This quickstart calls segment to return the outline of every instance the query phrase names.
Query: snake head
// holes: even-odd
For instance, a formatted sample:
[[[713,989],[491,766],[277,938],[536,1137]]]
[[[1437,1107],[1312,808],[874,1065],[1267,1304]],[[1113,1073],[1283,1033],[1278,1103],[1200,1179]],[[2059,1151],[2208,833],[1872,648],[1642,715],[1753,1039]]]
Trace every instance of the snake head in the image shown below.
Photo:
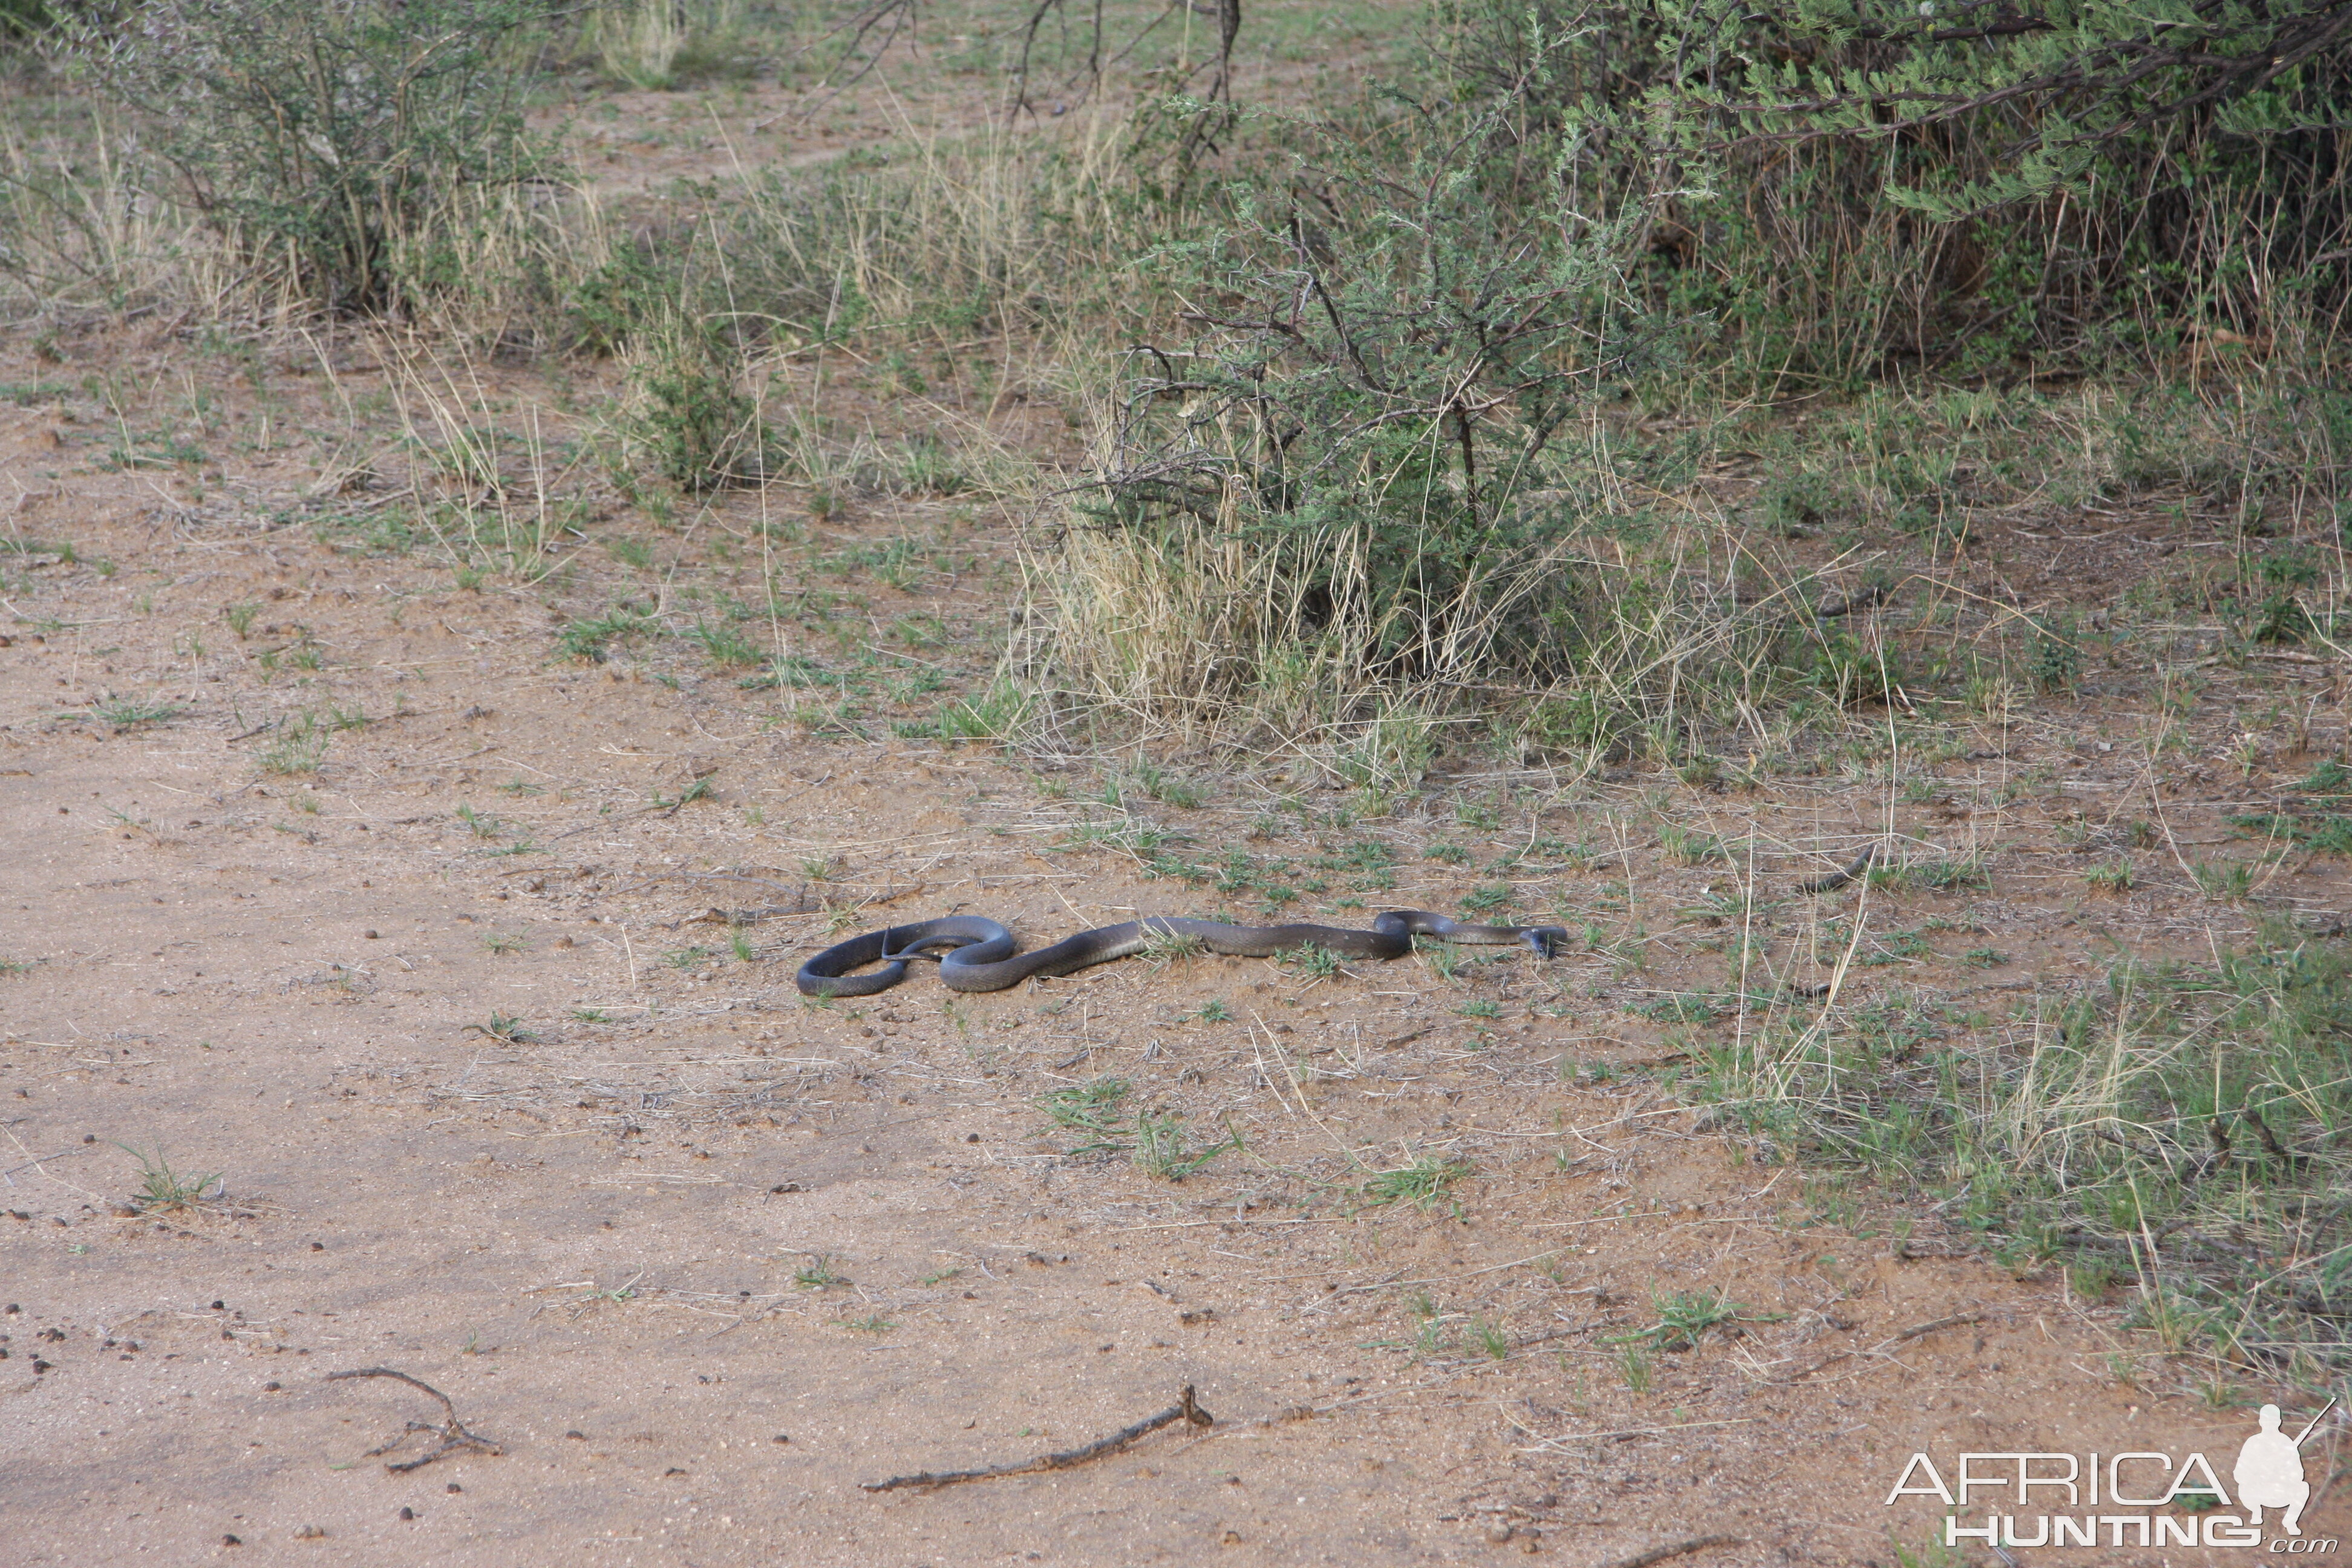
[[[1570,941],[1570,933],[1563,927],[1536,927],[1527,929],[1525,939],[1538,955],[1547,959],[1558,957],[1566,950]]]

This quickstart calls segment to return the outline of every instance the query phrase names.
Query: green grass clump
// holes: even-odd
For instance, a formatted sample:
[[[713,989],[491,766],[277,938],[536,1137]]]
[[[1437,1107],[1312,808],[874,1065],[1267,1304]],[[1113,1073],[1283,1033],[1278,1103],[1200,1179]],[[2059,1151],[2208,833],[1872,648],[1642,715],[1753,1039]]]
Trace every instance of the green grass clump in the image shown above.
[[[729,623],[709,624],[698,619],[691,629],[684,635],[690,640],[699,645],[711,663],[720,668],[758,666],[765,657],[737,626]]]
[[[1455,1184],[1474,1173],[1475,1167],[1467,1161],[1447,1161],[1425,1154],[1402,1166],[1374,1173],[1361,1185],[1360,1193],[1373,1206],[1409,1203],[1427,1212],[1444,1202]]]
[[[1623,1344],[1638,1344],[1671,1352],[1694,1350],[1708,1331],[1744,1321],[1755,1321],[1767,1320],[1719,1291],[1686,1291],[1654,1297],[1652,1303],[1656,1321],[1630,1334],[1614,1338],[1606,1342]]]
[[[317,773],[323,760],[332,725],[305,710],[281,724],[275,738],[259,752],[258,762],[265,772],[284,776],[304,776]]]
[[[841,1274],[826,1256],[820,1254],[811,1256],[808,1262],[795,1271],[793,1277],[794,1285],[802,1289],[821,1291],[828,1289],[850,1288],[852,1280]]]
[[[1131,1079],[1106,1075],[1088,1083],[1054,1090],[1039,1097],[1035,1103],[1059,1129],[1077,1134],[1082,1141],[1064,1152],[1069,1157],[1103,1152],[1127,1152],[1138,1169],[1161,1180],[1181,1181],[1208,1165],[1223,1154],[1244,1147],[1238,1134],[1202,1149],[1190,1149],[1181,1116],[1171,1112],[1141,1110],[1129,1117],[1125,1105],[1134,1088]]]
[[[647,635],[660,629],[656,616],[625,605],[609,610],[602,616],[572,620],[556,639],[557,651],[566,658],[599,663],[605,662],[612,643]]]
[[[1890,1192],[1918,1194],[2012,1267],[2064,1267],[2085,1295],[2128,1291],[2137,1318],[2169,1352],[2205,1354],[2297,1379],[2352,1368],[2338,1323],[2352,1313],[2352,1207],[2338,1201],[2352,1169],[2335,1131],[2352,1122],[2352,942],[2323,941],[2274,923],[2258,946],[2208,965],[2119,963],[2101,989],[1996,1025],[1898,1002],[1856,1012],[1835,1032],[1778,1022],[1711,1052],[1703,1092],[1728,1120],[1810,1164],[1863,1174]]]
[[[1987,858],[1979,852],[1956,857],[1945,857],[1916,863],[1894,871],[1882,870],[1871,872],[1874,883],[1892,883],[1918,889],[1936,891],[1988,888],[1991,883]]]
[[[218,1173],[185,1173],[173,1171],[160,1150],[152,1155],[118,1142],[117,1145],[139,1163],[139,1185],[131,1199],[133,1205],[147,1211],[174,1211],[190,1209],[204,1202],[222,1196],[226,1177]]]
[[[1036,1104],[1058,1128],[1082,1135],[1087,1141],[1065,1152],[1073,1155],[1108,1149],[1124,1150],[1130,1146],[1121,1141],[1130,1132],[1121,1108],[1134,1087],[1129,1079],[1114,1075],[1098,1078],[1088,1083],[1050,1091],[1039,1097]]]
[[[2306,799],[2273,812],[2231,815],[2227,820],[2242,834],[2274,842],[2290,843],[2306,849],[2338,855],[2352,855],[2352,769],[2333,759],[2326,762],[2294,787]]]
[[[88,717],[119,731],[128,730],[149,724],[164,722],[186,711],[182,706],[127,699],[110,698],[93,707]]]

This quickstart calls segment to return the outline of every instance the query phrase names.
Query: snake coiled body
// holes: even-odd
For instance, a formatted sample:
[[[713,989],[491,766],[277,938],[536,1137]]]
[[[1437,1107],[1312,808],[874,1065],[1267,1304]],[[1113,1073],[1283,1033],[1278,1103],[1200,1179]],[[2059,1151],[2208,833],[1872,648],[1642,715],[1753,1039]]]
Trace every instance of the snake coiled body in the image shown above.
[[[990,992],[1008,988],[1028,978],[1059,976],[1145,951],[1155,941],[1194,942],[1210,952],[1238,956],[1270,956],[1312,944],[1350,959],[1391,960],[1410,953],[1416,934],[1483,946],[1525,943],[1541,956],[1551,957],[1570,937],[1564,928],[1475,925],[1422,910],[1387,910],[1367,930],[1302,923],[1254,927],[1189,919],[1154,916],[1083,932],[1027,953],[1019,953],[1017,939],[1003,924],[982,917],[957,916],[884,929],[836,944],[805,961],[795,978],[801,993],[818,997],[869,995],[888,989],[902,981],[909,961],[937,955],[942,984],[959,992]],[[884,966],[867,975],[849,973],[875,962]]]

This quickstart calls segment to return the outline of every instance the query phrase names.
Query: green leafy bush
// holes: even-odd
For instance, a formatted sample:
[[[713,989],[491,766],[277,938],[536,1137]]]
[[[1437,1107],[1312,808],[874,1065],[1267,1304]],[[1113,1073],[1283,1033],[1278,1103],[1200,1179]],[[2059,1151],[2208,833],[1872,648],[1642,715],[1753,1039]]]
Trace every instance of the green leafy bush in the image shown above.
[[[0,45],[36,37],[49,26],[51,18],[45,0],[0,0]]]
[[[154,0],[115,26],[85,20],[73,30],[79,54],[145,122],[150,144],[175,174],[181,195],[233,246],[250,269],[332,310],[372,314],[404,313],[449,278],[452,237],[484,191],[520,184],[540,163],[519,108],[524,75],[501,56],[501,46],[538,11],[522,0]]]
[[[1646,214],[1632,262],[1648,299],[1712,322],[1748,378],[1856,386],[1903,366],[1982,368],[2022,355],[2091,363],[2287,351],[2325,353],[2352,288],[2352,168],[2342,106],[2352,100],[2352,13],[2337,0],[2228,0],[2155,11],[2110,0],[2015,7],[1965,0],[1816,0],[1783,8],[1712,0],[1440,0],[1438,43],[1463,75],[1492,84],[1525,83],[1527,154],[1549,163],[1587,213],[1635,201]]]
[[[1581,510],[1551,489],[1554,441],[1602,388],[1659,346],[1654,324],[1624,303],[1614,260],[1622,236],[1566,209],[1556,188],[1525,174],[1515,154],[1513,92],[1466,101],[1446,83],[1413,94],[1375,89],[1332,119],[1261,117],[1258,133],[1288,150],[1288,177],[1234,181],[1220,193],[1222,214],[1145,258],[1191,330],[1134,352],[1095,500],[1084,505],[1056,574],[1065,585],[1056,653],[1067,672],[1113,699],[1187,719],[1247,711],[1296,733],[1315,725],[1433,721],[1428,692],[1507,675],[1549,676],[1575,664],[1559,626],[1583,601],[1575,548]]]
[[[765,471],[764,434],[753,400],[740,386],[741,351],[722,326],[691,320],[674,321],[643,354],[632,378],[636,395],[634,428],[659,475],[685,490],[699,493],[759,478]]]

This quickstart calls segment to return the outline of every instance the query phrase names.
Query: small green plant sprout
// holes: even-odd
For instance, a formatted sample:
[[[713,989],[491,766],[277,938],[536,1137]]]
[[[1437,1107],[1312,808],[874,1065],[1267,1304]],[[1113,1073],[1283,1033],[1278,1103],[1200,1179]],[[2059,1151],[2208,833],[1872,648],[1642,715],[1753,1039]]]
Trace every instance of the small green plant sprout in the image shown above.
[[[960,1267],[932,1272],[919,1278],[919,1284],[926,1288],[931,1288],[959,1278],[963,1271]]]
[[[1709,753],[1700,753],[1679,764],[1675,770],[1678,778],[1685,784],[1694,788],[1712,788],[1721,783],[1725,773],[1723,759]]]
[[[118,731],[124,731],[152,723],[163,722],[181,714],[184,710],[179,706],[110,697],[93,706],[88,717]]]
[[[880,1334],[895,1331],[898,1325],[883,1315],[878,1313],[844,1321],[844,1326],[854,1331]]]
[[[1428,845],[1423,853],[1425,859],[1456,866],[1466,862],[1472,858],[1469,849],[1462,845],[1443,841]]]
[[[1087,1140],[1066,1152],[1071,1155],[1104,1151],[1123,1152],[1133,1146],[1126,1141],[1136,1133],[1123,1114],[1123,1103],[1134,1086],[1128,1079],[1108,1074],[1088,1083],[1050,1091],[1038,1097],[1035,1104],[1056,1126]]]
[[[1441,980],[1449,984],[1454,981],[1468,960],[1460,946],[1449,942],[1441,941],[1428,943],[1416,942],[1416,952],[1423,961]]]
[[[2010,955],[1993,948],[1987,946],[1971,949],[1962,955],[1962,962],[1970,967],[1987,969],[2004,965],[2011,962]]]
[[[1134,1128],[1136,1141],[1132,1163],[1148,1174],[1167,1181],[1181,1182],[1226,1152],[1241,1151],[1244,1146],[1239,1134],[1230,1132],[1229,1138],[1200,1152],[1188,1154],[1181,1117],[1173,1113],[1144,1112],[1138,1117]]]
[[[541,795],[545,792],[542,787],[530,783],[518,776],[499,787],[499,792],[513,797],[520,797]]]
[[[824,881],[830,878],[834,869],[833,857],[821,855],[801,858],[800,865],[804,875],[815,881]]]
[[[1211,1024],[1231,1022],[1234,1016],[1227,1004],[1220,998],[1211,998],[1195,1010],[1192,1016],[1200,1022]]]
[[[226,606],[224,610],[224,617],[239,641],[246,641],[259,608],[258,604],[247,603]]]
[[[2214,1373],[2200,1380],[2197,1385],[2197,1393],[2210,1409],[2225,1412],[2242,1407],[2249,1403],[2240,1389],[2219,1373]]]
[[[2036,625],[2032,651],[2031,674],[2035,688],[2045,694],[2073,691],[2080,678],[2084,664],[2083,649],[2067,627]]]
[[[579,1313],[595,1306],[624,1304],[637,1298],[636,1283],[644,1276],[640,1273],[620,1286],[610,1288],[593,1288],[572,1299],[572,1316],[577,1317]]]
[[[2133,869],[2128,858],[2119,858],[2114,860],[2095,865],[2087,869],[2084,875],[2085,884],[2095,892],[2117,896],[2129,890],[2133,885]]]
[[[1205,797],[1202,791],[1191,783],[1164,775],[1156,765],[1146,763],[1139,765],[1135,775],[1136,780],[1151,798],[1184,809],[1197,809],[1203,804]]]
[[[114,1145],[131,1155],[139,1164],[139,1185],[131,1199],[133,1205],[147,1212],[189,1210],[205,1202],[220,1198],[225,1191],[225,1176],[220,1173],[184,1173],[173,1171],[160,1149],[152,1155],[119,1142]]]
[[[1490,998],[1477,998],[1464,1004],[1454,1010],[1460,1016],[1486,1020],[1494,1020],[1500,1018],[1501,1011],[1499,1003]]]
[[[711,663],[721,668],[756,666],[762,662],[764,657],[738,626],[722,621],[715,625],[698,620],[693,627],[684,635],[687,639],[699,644]]]
[[[2190,866],[2191,872],[2200,889],[2209,900],[2233,902],[2244,901],[2252,892],[2257,868],[2246,861],[2199,861]]]
[[[485,936],[483,942],[486,950],[495,955],[503,955],[525,951],[528,946],[527,939],[517,933],[495,932]]]
[[[643,636],[660,628],[656,616],[623,606],[610,611],[604,616],[570,621],[557,639],[557,651],[567,658],[599,663],[606,661],[611,642]]]
[[[1673,823],[1662,823],[1659,827],[1660,856],[1669,864],[1683,867],[1692,867],[1728,858],[1719,839],[1699,829],[1687,828]]]
[[[1465,1342],[1489,1359],[1499,1362],[1507,1359],[1513,1347],[1510,1338],[1502,1326],[1481,1318],[1474,1321],[1465,1336]]]
[[[1406,1165],[1374,1173],[1360,1190],[1374,1206],[1410,1202],[1425,1212],[1435,1210],[1455,1184],[1473,1173],[1475,1167],[1467,1161],[1444,1161],[1424,1154]]]
[[[456,815],[475,837],[487,838],[499,837],[503,826],[494,816],[478,813],[469,805],[462,804],[457,808]]]
[[[539,1037],[526,1030],[520,1018],[493,1010],[487,1024],[465,1026],[467,1031],[481,1033],[488,1037],[517,1045],[537,1043]]]
[[[1489,915],[1507,909],[1513,900],[1513,889],[1507,884],[1497,883],[1482,886],[1461,900],[1461,906],[1465,911],[1475,915]]]
[[[748,933],[739,927],[730,932],[730,948],[738,963],[752,963],[757,955],[756,949]]]
[[[794,1272],[793,1279],[795,1287],[816,1291],[850,1288],[852,1281],[838,1272],[825,1254],[810,1255],[806,1264]]]
[[[1962,856],[1919,862],[1899,869],[1880,869],[1870,872],[1874,888],[1894,883],[1928,891],[1948,891],[1959,889],[1990,887],[1990,874],[1985,857],[1980,851]]]
[[[1621,1373],[1629,1390],[1637,1395],[1648,1394],[1654,1384],[1654,1369],[1649,1355],[1642,1344],[1630,1342],[1620,1345],[1617,1357]]]
[[[707,773],[696,778],[674,799],[656,792],[649,802],[648,809],[673,813],[686,805],[711,796],[715,788],[715,773]]]
[[[611,1015],[603,1009],[583,1007],[572,1009],[570,1016],[574,1021],[591,1024],[604,1024],[611,1021]]]
[[[276,739],[259,753],[258,762],[265,772],[286,776],[298,776],[317,773],[329,740],[329,730],[308,712],[299,714],[282,725]]]
[[[1607,1342],[1613,1343],[1640,1343],[1666,1352],[1682,1352],[1695,1349],[1707,1331],[1743,1321],[1775,1321],[1774,1316],[1759,1316],[1719,1291],[1681,1291],[1654,1299],[1653,1305],[1658,1320],[1652,1325]]]

